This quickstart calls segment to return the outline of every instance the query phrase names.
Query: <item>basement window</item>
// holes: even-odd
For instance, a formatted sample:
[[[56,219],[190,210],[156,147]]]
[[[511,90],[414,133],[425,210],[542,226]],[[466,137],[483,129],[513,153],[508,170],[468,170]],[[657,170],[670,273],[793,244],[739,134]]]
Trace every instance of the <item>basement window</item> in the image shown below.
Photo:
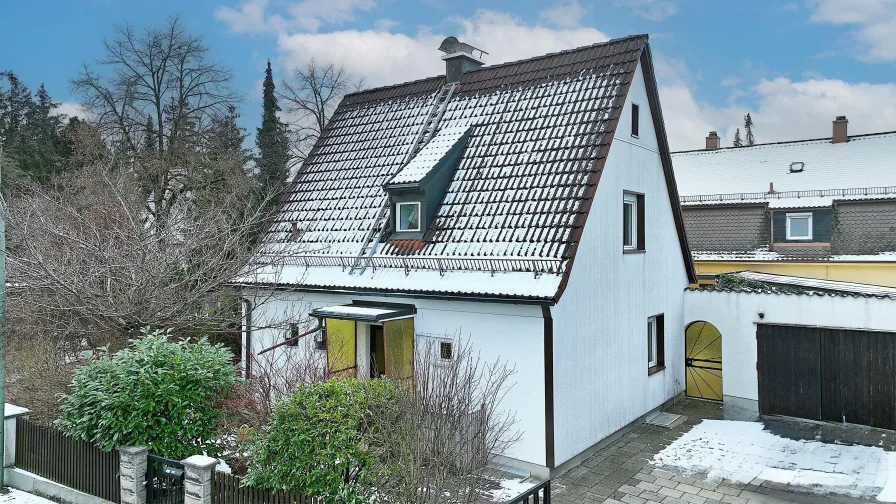
[[[664,315],[660,314],[648,318],[647,331],[647,340],[648,374],[652,374],[664,368]]]
[[[453,343],[449,341],[440,341],[439,344],[439,356],[440,360],[445,361],[449,361],[453,360]]]
[[[418,202],[413,202],[411,203],[399,203],[396,205],[397,225],[397,232],[413,232],[420,231],[420,210],[421,204]]]
[[[786,240],[812,240],[813,236],[812,233],[813,221],[811,212],[804,212],[800,213],[790,213],[786,214]]]

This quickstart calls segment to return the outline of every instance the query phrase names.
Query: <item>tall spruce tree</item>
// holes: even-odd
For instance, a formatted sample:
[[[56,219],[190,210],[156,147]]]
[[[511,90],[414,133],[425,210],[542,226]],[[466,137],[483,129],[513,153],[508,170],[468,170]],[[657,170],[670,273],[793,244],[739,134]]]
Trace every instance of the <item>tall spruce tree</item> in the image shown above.
[[[745,145],[749,146],[753,146],[755,143],[755,139],[753,133],[753,121],[749,112],[744,118],[745,138]]]
[[[272,194],[280,193],[285,185],[288,172],[289,147],[286,125],[279,120],[277,114],[280,110],[275,93],[275,86],[270,62],[268,60],[263,87],[263,110],[261,126],[257,129],[256,144],[258,151],[257,164],[259,181],[263,189]]]
[[[739,127],[736,131],[733,141],[733,146],[736,147],[742,147],[743,145],[743,141],[740,132],[740,131]]]

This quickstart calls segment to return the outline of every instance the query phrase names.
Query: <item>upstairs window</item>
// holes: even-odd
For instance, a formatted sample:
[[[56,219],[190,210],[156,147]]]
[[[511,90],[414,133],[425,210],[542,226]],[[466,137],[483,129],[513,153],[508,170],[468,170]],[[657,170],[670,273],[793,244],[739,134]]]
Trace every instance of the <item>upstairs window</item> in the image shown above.
[[[638,194],[625,192],[623,199],[623,247],[624,251],[644,251],[644,236],[645,232],[644,213],[644,196]]]
[[[440,360],[445,361],[450,361],[454,359],[454,354],[453,343],[449,341],[440,341],[439,344],[439,354]]]
[[[786,214],[786,240],[812,240],[813,236],[812,231],[813,221],[811,212],[803,212],[799,213],[790,213]]]
[[[420,208],[421,206],[419,202],[415,202],[411,203],[397,203],[397,232],[416,232],[420,231]]]
[[[632,103],[631,106],[631,136],[635,138],[639,138],[639,108],[640,108],[638,104]]]

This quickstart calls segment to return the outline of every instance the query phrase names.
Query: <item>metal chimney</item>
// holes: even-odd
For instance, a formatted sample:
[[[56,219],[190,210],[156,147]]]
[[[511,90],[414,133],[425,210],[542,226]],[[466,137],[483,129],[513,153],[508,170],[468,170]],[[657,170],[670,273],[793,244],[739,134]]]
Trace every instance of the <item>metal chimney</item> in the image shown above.
[[[446,77],[448,83],[452,83],[459,82],[466,71],[484,66],[483,55],[488,53],[465,43],[460,42],[456,37],[451,36],[444,40],[438,49],[446,54],[442,58],[446,63]],[[474,56],[474,51],[478,51],[478,57]]]

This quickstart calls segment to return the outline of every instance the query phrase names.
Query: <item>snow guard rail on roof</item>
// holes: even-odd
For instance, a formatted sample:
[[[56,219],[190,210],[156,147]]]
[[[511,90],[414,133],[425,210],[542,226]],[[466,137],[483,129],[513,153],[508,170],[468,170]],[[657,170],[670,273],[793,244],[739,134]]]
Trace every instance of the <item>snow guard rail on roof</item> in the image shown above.
[[[704,195],[692,195],[680,197],[680,202],[685,203],[729,201],[758,200],[825,196],[856,196],[883,195],[896,193],[896,186],[881,187],[838,189],[772,192],[736,193]]]
[[[539,258],[479,258],[457,257],[407,256],[374,256],[370,260],[369,268],[397,268],[404,269],[406,274],[413,270],[436,270],[442,273],[449,271],[519,272],[530,272],[537,276],[541,274],[563,274],[566,260],[561,259]],[[343,270],[350,269],[356,257],[347,255],[288,255],[277,259],[283,264],[308,267],[339,267]]]

